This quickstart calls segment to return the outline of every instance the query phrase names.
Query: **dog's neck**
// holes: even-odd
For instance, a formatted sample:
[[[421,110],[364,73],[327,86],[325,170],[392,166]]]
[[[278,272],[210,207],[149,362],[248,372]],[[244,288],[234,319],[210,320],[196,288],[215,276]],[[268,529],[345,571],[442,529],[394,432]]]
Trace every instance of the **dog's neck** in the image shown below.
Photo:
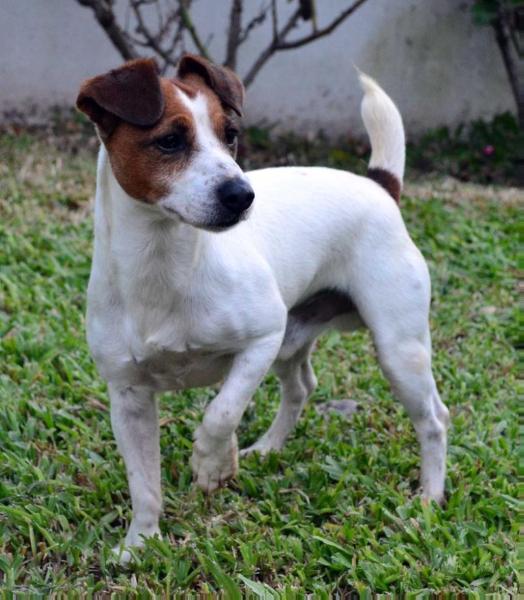
[[[203,235],[195,228],[175,221],[161,214],[156,208],[128,196],[114,176],[106,150],[102,147],[99,155],[96,204],[95,209],[95,259],[101,268],[108,267],[117,278],[110,283],[117,284],[121,298],[133,298],[136,303],[159,306],[171,306],[188,294],[193,273],[198,263]]]

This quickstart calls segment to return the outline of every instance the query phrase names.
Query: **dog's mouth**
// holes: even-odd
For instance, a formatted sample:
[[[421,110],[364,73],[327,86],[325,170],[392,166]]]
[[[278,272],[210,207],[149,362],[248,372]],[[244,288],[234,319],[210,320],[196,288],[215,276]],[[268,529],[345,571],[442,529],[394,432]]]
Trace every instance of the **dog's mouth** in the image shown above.
[[[200,223],[195,223],[185,218],[176,210],[168,206],[162,206],[164,213],[171,217],[175,217],[185,224],[201,229],[212,232],[220,232],[228,230],[247,218],[250,212],[249,208],[239,213],[234,212],[227,210],[216,212],[208,222]]]
[[[251,211],[251,207],[249,207],[241,211],[235,211],[225,208],[221,208],[215,211],[210,220],[206,223],[198,226],[208,231],[217,232],[226,231],[237,225],[248,218]]]
[[[244,213],[234,214],[226,219],[222,218],[206,225],[202,227],[208,231],[217,232],[224,231],[230,229],[236,225],[242,220]]]

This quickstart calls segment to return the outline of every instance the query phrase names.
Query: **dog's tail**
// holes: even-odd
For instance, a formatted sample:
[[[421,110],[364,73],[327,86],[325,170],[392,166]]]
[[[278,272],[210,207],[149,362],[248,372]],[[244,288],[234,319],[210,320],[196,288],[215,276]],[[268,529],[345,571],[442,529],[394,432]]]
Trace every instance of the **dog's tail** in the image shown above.
[[[361,113],[371,144],[371,156],[367,172],[367,176],[381,185],[394,199],[398,204],[400,197],[404,173],[405,161],[405,135],[401,116],[397,108],[391,99],[373,79],[359,71],[359,79],[364,92],[361,108]]]

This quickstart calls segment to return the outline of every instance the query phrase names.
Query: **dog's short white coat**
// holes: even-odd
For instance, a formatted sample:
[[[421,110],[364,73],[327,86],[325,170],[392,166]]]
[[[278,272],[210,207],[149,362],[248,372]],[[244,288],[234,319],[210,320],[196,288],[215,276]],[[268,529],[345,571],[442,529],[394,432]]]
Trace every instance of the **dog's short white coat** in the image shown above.
[[[197,484],[208,492],[236,473],[238,455],[235,432],[248,402],[272,365],[282,382],[282,404],[271,428],[251,449],[264,453],[282,447],[316,382],[308,360],[315,337],[326,327],[349,329],[364,323],[371,331],[381,366],[414,423],[422,453],[421,482],[425,498],[443,500],[448,411],[440,400],[431,371],[431,353],[428,321],[430,282],[425,261],[408,235],[398,207],[384,189],[369,178],[327,168],[270,168],[245,174],[257,194],[248,219],[223,233],[214,233],[201,228],[215,201],[212,190],[220,178],[242,175],[238,166],[214,136],[206,117],[204,96],[184,100],[193,112],[199,138],[199,153],[181,179],[174,182],[171,194],[153,207],[130,198],[115,180],[104,146],[99,154],[95,216],[95,247],[88,293],[87,339],[100,372],[109,385],[113,431],[127,467],[134,515],[123,546],[141,546],[144,537],[159,534],[158,521],[161,509],[159,437],[155,397],[156,391],[223,383],[217,396],[207,407],[201,426],[196,430],[192,466]],[[361,111],[372,143],[372,166],[390,170],[402,181],[404,165],[404,136],[401,118],[393,103],[373,80],[361,74],[365,95]],[[289,310],[318,291],[332,288],[349,295],[359,313],[335,318],[332,322],[303,328],[284,341]],[[123,549],[122,561],[130,557]]]

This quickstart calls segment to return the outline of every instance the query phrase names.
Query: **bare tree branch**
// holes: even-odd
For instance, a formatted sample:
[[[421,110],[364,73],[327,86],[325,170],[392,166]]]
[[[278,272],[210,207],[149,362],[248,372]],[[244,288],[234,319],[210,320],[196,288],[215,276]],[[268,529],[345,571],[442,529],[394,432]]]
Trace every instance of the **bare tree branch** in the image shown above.
[[[244,86],[247,88],[253,81],[260,70],[273,54],[277,51],[277,47],[285,37],[296,25],[301,14],[300,6],[290,17],[285,25],[280,32],[278,32],[276,36],[274,36],[271,42],[262,52],[249,70],[243,80]]]
[[[141,11],[141,7],[144,3],[143,0],[131,0],[131,6],[134,12],[137,23],[137,32],[141,34],[146,40],[146,45],[155,51],[164,61],[163,71],[167,68],[167,65],[172,65],[176,64],[173,60],[173,56],[162,48],[158,36],[152,33],[151,32],[146,25]]]
[[[201,55],[206,58],[210,59],[209,55],[205,46],[202,42],[189,15],[189,13],[186,7],[184,0],[179,0],[179,4],[180,14],[182,21],[184,25],[191,37],[196,47]]]
[[[501,52],[503,60],[517,106],[518,119],[521,127],[524,127],[524,70],[519,55],[518,48],[516,48],[516,58],[512,52],[511,39],[511,28],[509,22],[510,17],[501,7],[497,15],[492,24],[495,31],[496,40]]]
[[[224,63],[224,65],[234,70],[236,68],[237,54],[241,32],[242,20],[242,14],[243,4],[242,0],[232,0],[229,24],[229,29],[228,33],[226,57]]]
[[[173,36],[172,42],[170,46],[165,52],[174,58],[172,64],[177,64],[180,56],[182,55],[185,50],[183,40],[184,27],[181,21],[179,21],[177,28]],[[168,66],[167,62],[161,70],[161,74],[165,74],[169,65]],[[179,51],[176,56],[174,56],[175,50],[179,46]]]
[[[244,43],[253,29],[260,25],[265,21],[270,6],[269,4],[264,7],[262,7],[260,11],[246,26],[241,33],[239,37],[239,46]]]
[[[312,9],[310,20],[311,18],[313,31],[316,32],[318,31],[317,14],[316,4],[316,0],[311,0],[311,11]]]
[[[276,39],[278,35],[278,17],[276,0],[271,0],[271,9],[272,23],[273,39]]]
[[[120,27],[117,22],[112,8],[112,4],[110,0],[77,0],[80,5],[91,8],[97,20],[121,55],[125,61],[139,57],[128,40],[126,34]]]
[[[164,39],[170,31],[173,25],[178,23],[178,29],[181,25],[180,18],[180,14],[178,9],[172,9],[168,14],[165,20],[161,20],[159,30],[157,36],[160,42],[164,40]]]
[[[192,20],[191,13],[192,0],[127,0],[128,10],[123,22],[128,23],[124,29],[119,25],[113,9],[116,0],[76,0],[80,5],[91,8],[97,20],[121,55],[126,60],[139,57],[141,48],[148,49],[156,54],[161,61],[161,69],[163,73],[170,67],[176,65],[185,45],[187,34],[200,54],[205,57],[211,59],[207,49],[209,42],[204,43]],[[264,0],[258,13],[242,28],[242,18],[245,5],[244,0],[231,0],[226,54],[224,64],[233,69],[237,66],[238,47],[245,42],[252,30],[262,24],[270,14],[271,18],[272,38],[253,63],[244,78],[244,86],[249,87],[261,69],[276,52],[297,48],[314,41],[331,33],[358,8],[367,0],[356,0],[327,26],[319,29],[316,22],[316,0],[290,0],[296,7],[283,26],[279,23],[278,14],[279,0]],[[297,39],[288,41],[287,36],[303,18],[312,22],[312,33]],[[151,26],[150,11],[150,7],[156,10],[155,24]],[[136,30],[131,34],[132,23],[136,23]]]
[[[321,29],[318,29],[309,35],[289,42],[282,42],[277,45],[276,50],[285,50],[294,49],[307,44],[313,41],[329,34],[336,28],[367,0],[357,0],[353,5],[344,11],[327,26]]]

